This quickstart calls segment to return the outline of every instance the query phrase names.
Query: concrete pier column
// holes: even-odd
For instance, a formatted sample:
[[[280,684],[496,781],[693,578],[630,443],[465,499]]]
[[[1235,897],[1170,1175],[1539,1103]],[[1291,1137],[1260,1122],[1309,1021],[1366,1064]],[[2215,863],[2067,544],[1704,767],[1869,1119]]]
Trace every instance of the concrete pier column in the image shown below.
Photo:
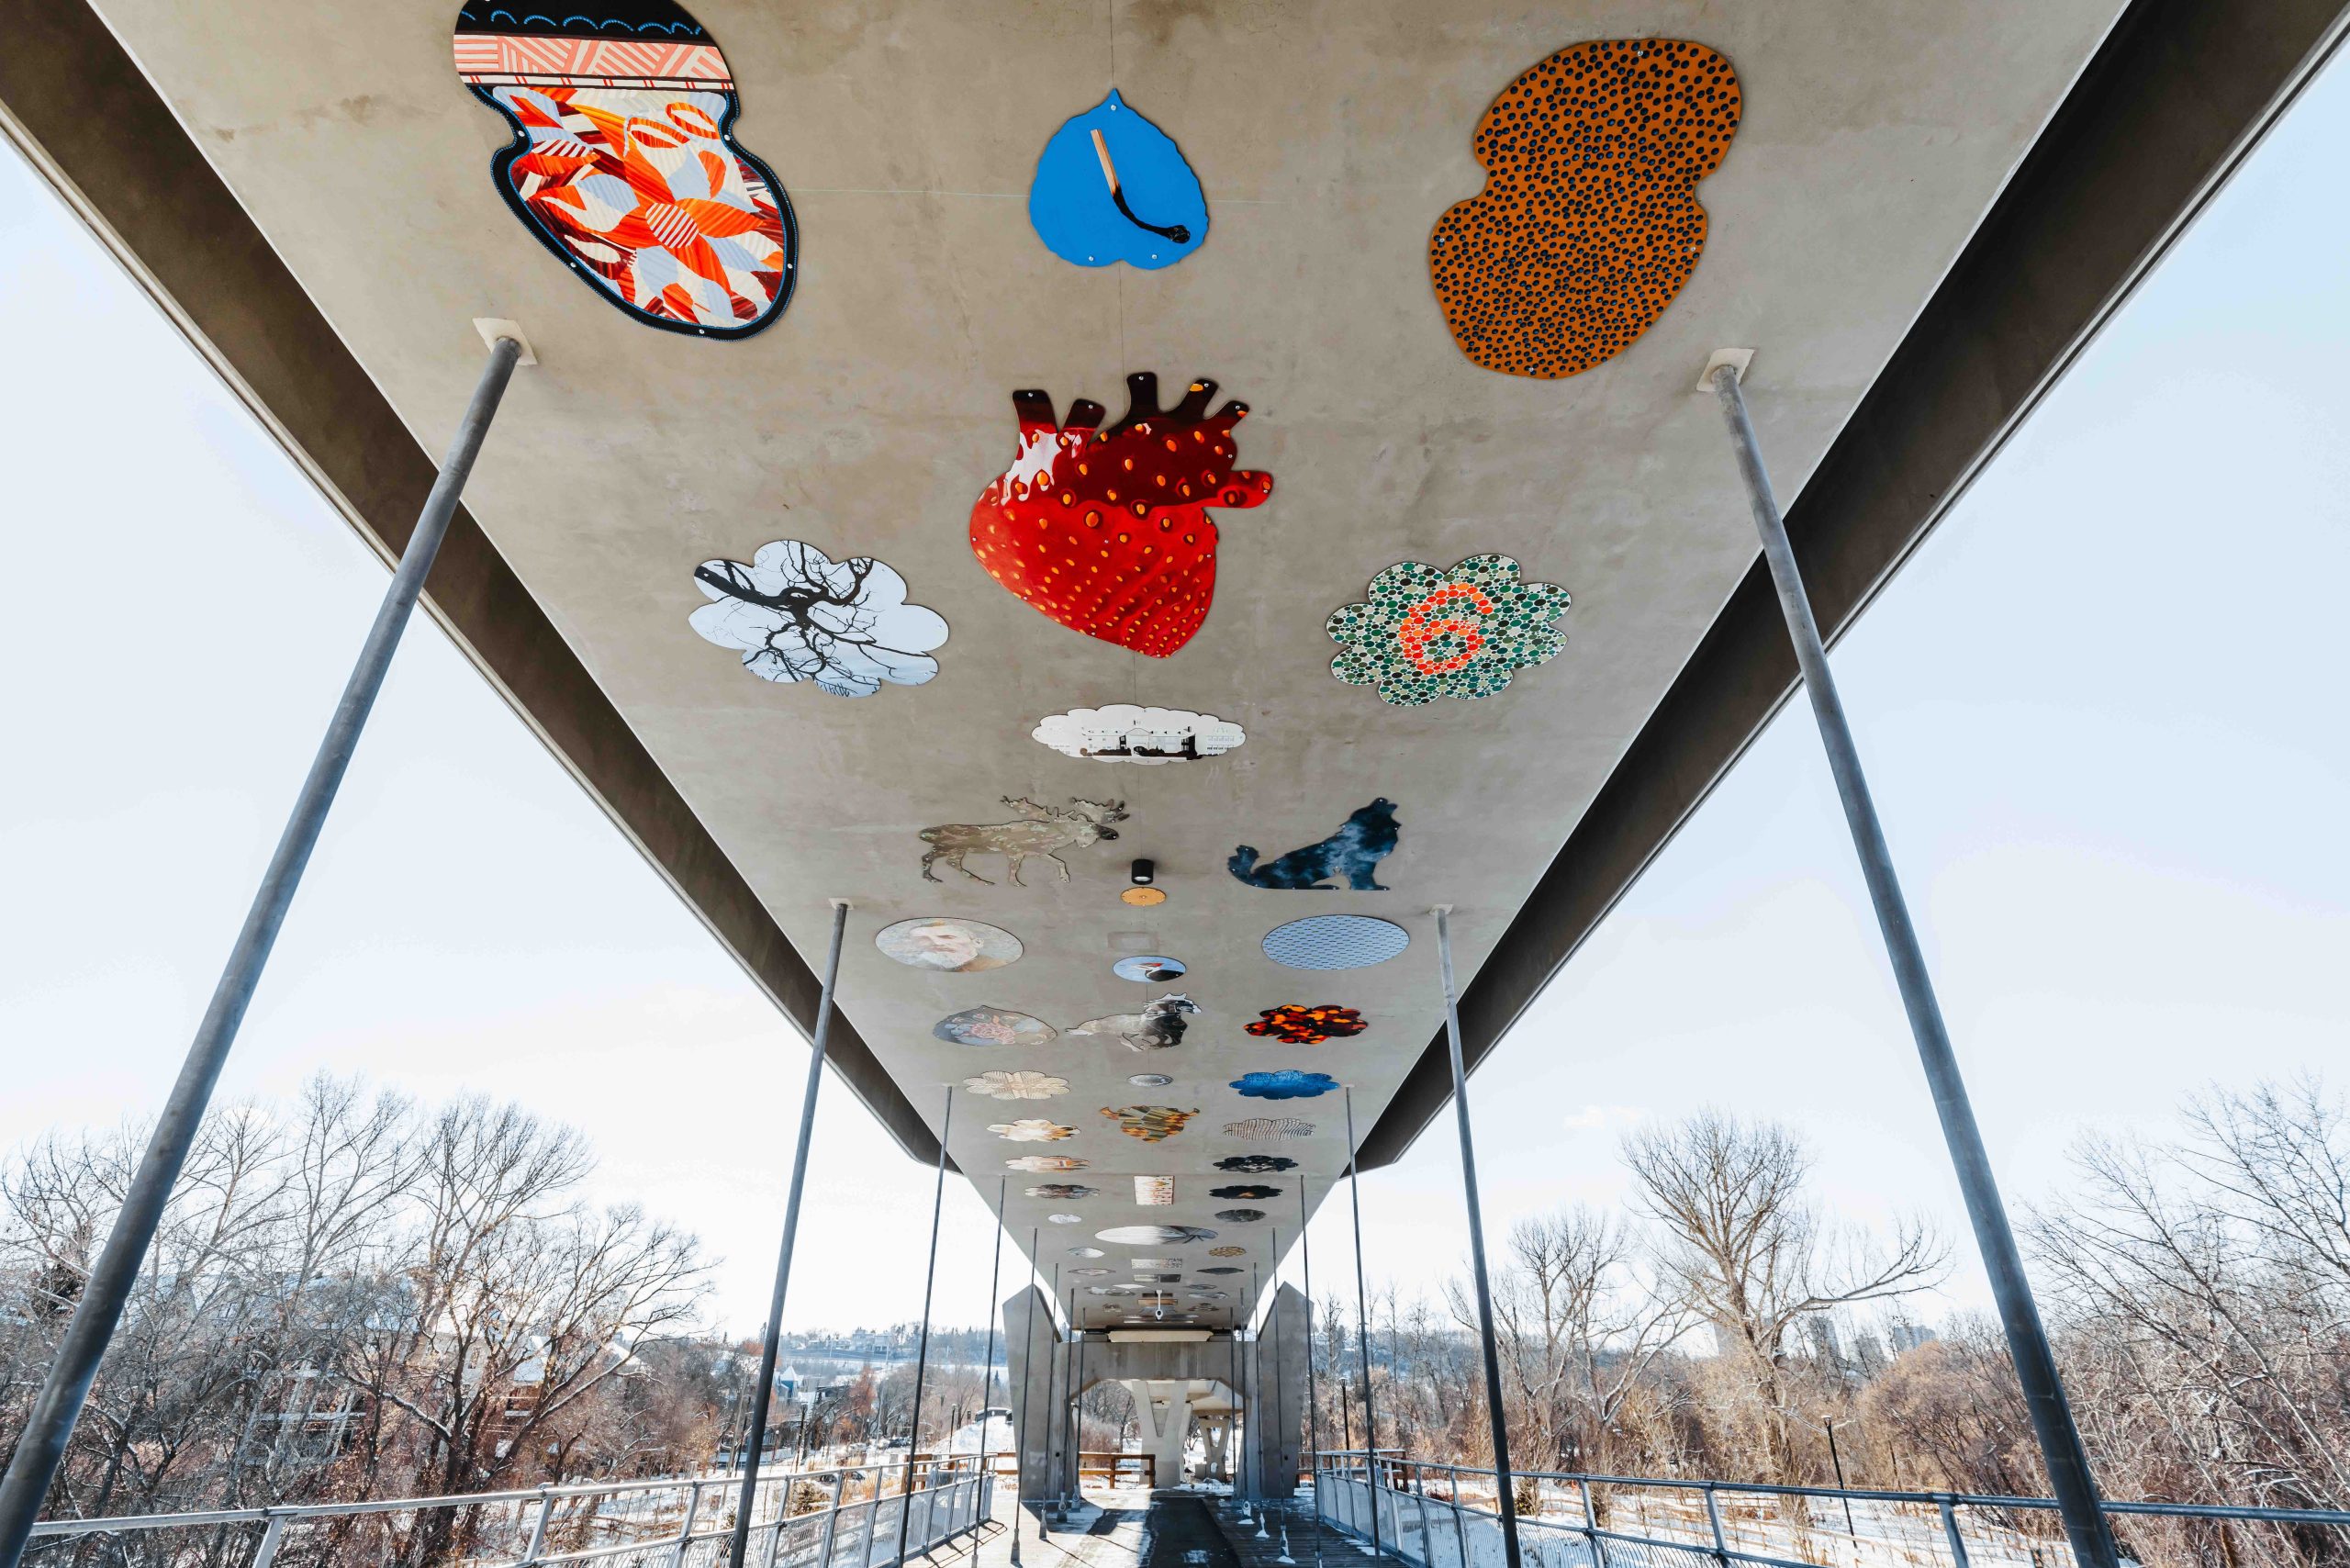
[[[1062,1350],[1062,1336],[1046,1296],[1032,1283],[1002,1303],[1009,1372],[1008,1403],[1012,1410],[1018,1465],[1018,1490],[1024,1506],[1035,1508],[1045,1500],[1074,1488],[1074,1457],[1067,1453],[1061,1405],[1068,1395],[1058,1361]]]
[[[1306,1299],[1295,1287],[1282,1284],[1266,1325],[1270,1333],[1248,1344],[1246,1356],[1250,1396],[1242,1435],[1248,1473],[1258,1496],[1285,1499],[1294,1495],[1304,1451],[1303,1430],[1305,1415]]]

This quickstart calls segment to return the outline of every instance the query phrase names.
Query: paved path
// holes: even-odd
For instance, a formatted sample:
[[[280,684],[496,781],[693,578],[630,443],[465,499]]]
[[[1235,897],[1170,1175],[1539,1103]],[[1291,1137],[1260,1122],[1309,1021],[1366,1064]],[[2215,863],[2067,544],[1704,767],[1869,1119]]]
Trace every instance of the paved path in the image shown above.
[[[1275,1509],[1265,1521],[1266,1539],[1257,1540],[1255,1521],[1244,1527],[1230,1498],[1184,1490],[1092,1489],[1064,1524],[1041,1536],[1034,1515],[1017,1513],[1019,1568],[1350,1568],[1366,1558],[1352,1540],[1315,1528],[1306,1508]],[[1007,1491],[999,1494],[994,1521],[977,1538],[964,1537],[927,1559],[936,1568],[1011,1568],[1017,1504]],[[1283,1562],[1283,1524],[1287,1524],[1287,1562]]]

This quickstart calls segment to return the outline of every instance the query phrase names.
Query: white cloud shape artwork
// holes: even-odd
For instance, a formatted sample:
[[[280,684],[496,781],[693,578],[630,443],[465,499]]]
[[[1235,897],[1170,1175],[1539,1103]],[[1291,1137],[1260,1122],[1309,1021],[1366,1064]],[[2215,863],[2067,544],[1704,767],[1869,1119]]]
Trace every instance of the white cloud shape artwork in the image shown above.
[[[1095,709],[1079,709],[1045,718],[1032,732],[1032,738],[1070,756],[1153,766],[1216,756],[1238,747],[1247,739],[1242,726],[1208,713],[1131,704],[1113,704]]]
[[[964,1081],[967,1091],[1005,1100],[1041,1100],[1066,1094],[1070,1087],[1068,1081],[1061,1077],[1028,1070],[990,1070]]]
[[[894,569],[869,557],[851,557],[834,564],[823,552],[803,543],[783,539],[762,545],[748,565],[722,558],[703,562],[693,570],[695,584],[711,602],[692,612],[688,622],[698,633],[713,644],[741,652],[743,666],[766,679],[780,682],[811,681],[827,693],[847,697],[870,696],[884,683],[918,686],[934,678],[939,666],[929,653],[946,641],[950,629],[935,611],[906,602],[907,584]]]
[[[1046,1142],[1062,1140],[1075,1136],[1075,1129],[1056,1125],[1047,1118],[1022,1118],[1010,1123],[990,1125],[987,1129],[1004,1140],[1017,1142]]]

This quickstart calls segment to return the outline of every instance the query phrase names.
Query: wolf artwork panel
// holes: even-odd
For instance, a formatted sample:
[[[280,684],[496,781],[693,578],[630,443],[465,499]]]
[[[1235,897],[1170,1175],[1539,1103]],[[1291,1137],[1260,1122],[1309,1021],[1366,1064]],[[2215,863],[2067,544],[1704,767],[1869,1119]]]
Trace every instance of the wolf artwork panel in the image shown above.
[[[1259,888],[1297,890],[1337,890],[1340,878],[1349,890],[1391,890],[1376,879],[1376,865],[1397,848],[1400,835],[1395,802],[1382,797],[1351,813],[1345,824],[1326,838],[1259,865],[1258,849],[1248,845],[1237,846],[1227,865],[1236,879]]]

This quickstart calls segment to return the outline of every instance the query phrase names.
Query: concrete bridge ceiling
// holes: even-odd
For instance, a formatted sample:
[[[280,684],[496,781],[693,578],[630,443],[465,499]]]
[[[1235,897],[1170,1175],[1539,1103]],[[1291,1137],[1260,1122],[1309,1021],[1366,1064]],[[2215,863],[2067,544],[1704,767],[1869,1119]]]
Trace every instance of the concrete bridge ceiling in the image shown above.
[[[1044,1264],[1112,1269],[1090,1282],[1134,1283],[1135,1259],[1174,1258],[1183,1311],[1224,1324],[1257,1271],[1346,1167],[1341,1097],[1245,1098],[1243,1074],[1294,1068],[1351,1085],[1356,1124],[1389,1159],[1428,1115],[1425,1055],[1441,1023],[1430,906],[1450,903],[1463,984],[1494,954],[1739,593],[1757,554],[1712,402],[1693,386],[1713,348],[1758,347],[1751,393],[1783,494],[1801,489],[1886,369],[2118,17],[2119,0],[1488,5],[1304,0],[1034,5],[1024,0],[698,0],[740,88],[739,140],[780,178],[798,217],[797,295],[770,330],[728,343],[648,329],[555,261],[502,203],[488,164],[510,133],[452,73],[453,5],[97,0],[105,32],[72,7],[18,7],[26,47],[96,84],[96,125],[79,124],[21,50],[0,88],[76,195],[361,523],[395,545],[412,513],[419,460],[386,428],[437,454],[484,358],[474,318],[520,322],[542,361],[517,379],[466,498],[470,515],[434,583],[435,609],[781,1003],[805,1020],[834,897],[854,902],[840,982],[842,1070],[913,1153],[929,1153],[953,1089],[952,1159]],[[1627,353],[1559,381],[1495,374],[1464,358],[1430,293],[1430,226],[1482,185],[1471,132],[1513,77],[1567,44],[1638,36],[1702,42],[1734,64],[1745,102],[1734,145],[1697,192],[1710,228],[1687,286]],[[1249,404],[1236,461],[1275,480],[1264,505],[1225,510],[1214,607],[1187,647],[1154,659],[1056,624],[990,579],[966,538],[973,500],[1014,455],[1013,388],[1124,407],[1128,372],[1154,371],[1170,400],[1195,376]],[[754,677],[691,629],[696,566],[781,539],[887,563],[950,628],[932,679],[855,700]],[[1496,551],[1572,595],[1564,652],[1485,700],[1400,707],[1332,678],[1325,619],[1396,562],[1451,563]],[[1038,242],[1025,199],[1046,139],[1113,87],[1176,140],[1206,194],[1206,241],[1165,270],[1069,265]],[[1124,801],[1119,838],[1028,865],[1027,886],[921,873],[925,827],[1007,821],[1003,797]],[[1122,701],[1203,711],[1247,731],[1226,756],[1150,767],[1069,757],[1030,737],[1046,716]],[[1267,890],[1226,873],[1238,843],[1275,855],[1318,841],[1377,796],[1394,801],[1401,836],[1372,892]],[[1061,1030],[1173,991],[1201,1006],[1177,1047],[1143,1053],[1102,1036],[967,1046],[933,1027],[974,1006],[1015,1010]],[[1281,967],[1261,946],[1274,926],[1326,913],[1395,921],[1410,946],[1376,967],[1325,973]],[[874,940],[891,923],[938,915],[1012,931],[1024,956],[985,972],[933,973],[891,961]],[[1282,1003],[1346,1005],[1369,1022],[1357,1037],[1287,1046],[1242,1026]],[[1473,1000],[1482,1050],[1552,961],[1527,947]],[[959,1087],[990,1070],[1066,1080],[1056,1098],[999,1101]],[[1197,1113],[1162,1141],[1127,1135],[1105,1112],[1143,1104]],[[2243,64],[2243,105],[2264,103],[2306,39]],[[1214,1229],[1214,1242],[1125,1246],[1095,1233],[1134,1224]],[[1111,966],[1132,952],[1180,958],[1180,980],[1135,983]],[[1163,904],[1121,902],[1133,856],[1155,859]],[[1030,1116],[1076,1130],[1058,1142],[1011,1143],[988,1129]],[[2225,104],[2199,154],[2206,167],[2250,108]],[[1136,1297],[1080,1297],[1092,1322],[1127,1316]],[[1311,1123],[1307,1136],[1248,1137],[1258,1117]],[[1249,1154],[1298,1161],[1268,1175],[1217,1169]],[[1006,1169],[1026,1155],[1084,1160],[1066,1174]],[[1164,1177],[1174,1202],[1139,1205],[1134,1177]],[[1051,1182],[1097,1189],[1080,1200],[1025,1194]],[[1213,1196],[1232,1183],[1279,1189],[1263,1201]],[[2118,286],[2137,242],[2083,297]]]

